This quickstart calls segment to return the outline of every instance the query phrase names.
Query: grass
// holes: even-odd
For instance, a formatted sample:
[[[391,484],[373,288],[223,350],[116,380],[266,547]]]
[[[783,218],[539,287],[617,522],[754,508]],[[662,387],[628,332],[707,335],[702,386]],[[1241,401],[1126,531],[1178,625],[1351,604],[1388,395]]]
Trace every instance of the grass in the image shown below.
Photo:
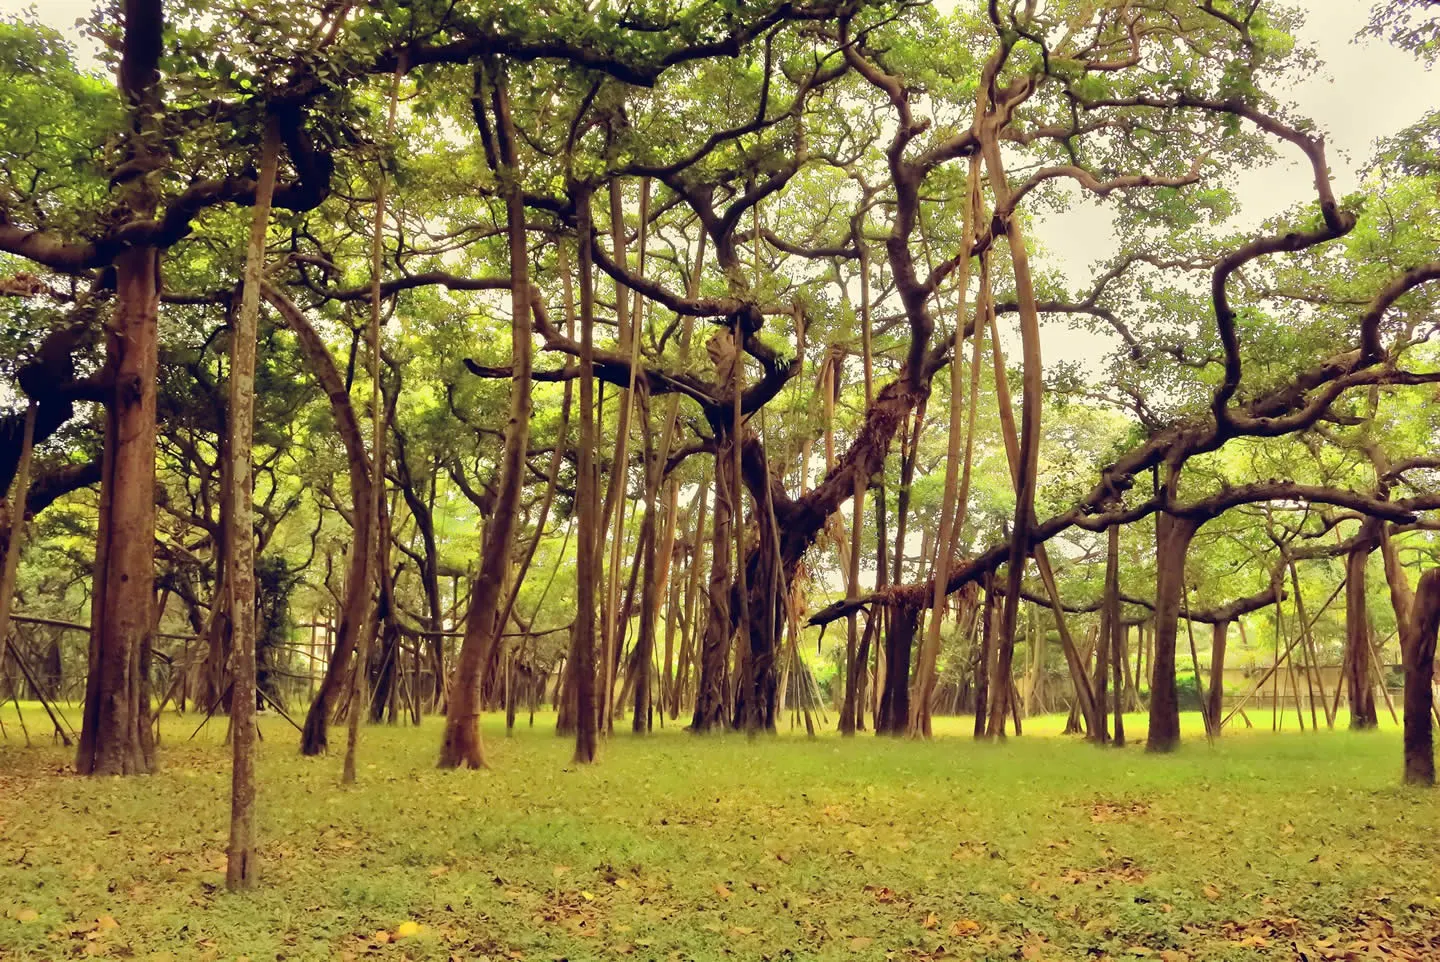
[[[1171,756],[1097,749],[1057,735],[1063,718],[1035,719],[1024,738],[979,745],[964,736],[969,719],[943,719],[940,736],[928,743],[859,737],[693,738],[672,728],[641,740],[618,728],[595,767],[576,770],[548,715],[506,739],[499,718],[485,718],[490,771],[441,773],[433,768],[440,724],[364,730],[358,787],[338,786],[340,758],[299,758],[294,731],[276,718],[263,719],[261,888],[238,897],[223,890],[229,782],[222,720],[186,743],[197,718],[164,720],[163,773],[147,778],[89,780],[66,775],[69,753],[58,747],[23,748],[8,705],[10,741],[0,743],[0,959],[31,960],[102,956],[157,960],[748,959],[1158,959],[1166,961],[1356,958],[1373,946],[1391,958],[1440,959],[1440,876],[1435,860],[1440,798],[1399,786],[1400,743],[1395,733],[1236,731],[1210,747],[1187,717],[1187,745]],[[1143,734],[1143,718],[1126,719],[1133,737]],[[28,710],[31,732],[42,730],[38,710]]]

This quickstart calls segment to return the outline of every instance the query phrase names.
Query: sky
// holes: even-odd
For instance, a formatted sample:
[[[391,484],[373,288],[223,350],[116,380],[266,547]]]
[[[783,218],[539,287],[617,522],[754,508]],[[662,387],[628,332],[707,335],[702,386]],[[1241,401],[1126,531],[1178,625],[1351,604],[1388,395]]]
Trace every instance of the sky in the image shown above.
[[[1291,88],[1275,91],[1295,103],[1299,116],[1312,118],[1325,134],[1337,194],[1341,196],[1359,186],[1359,171],[1370,157],[1376,139],[1390,136],[1418,120],[1436,102],[1440,79],[1425,70],[1416,58],[1374,38],[1355,39],[1368,20],[1370,5],[1366,0],[1310,0],[1306,5],[1306,22],[1297,34],[1300,42],[1314,47],[1321,67]],[[1239,174],[1236,187],[1241,209],[1237,225],[1250,226],[1315,197],[1307,165],[1297,149],[1279,142],[1281,158],[1275,163]],[[1045,245],[1075,275],[1074,269],[1114,252],[1096,241],[1110,235],[1096,203],[1080,203],[1065,216],[1046,219]]]

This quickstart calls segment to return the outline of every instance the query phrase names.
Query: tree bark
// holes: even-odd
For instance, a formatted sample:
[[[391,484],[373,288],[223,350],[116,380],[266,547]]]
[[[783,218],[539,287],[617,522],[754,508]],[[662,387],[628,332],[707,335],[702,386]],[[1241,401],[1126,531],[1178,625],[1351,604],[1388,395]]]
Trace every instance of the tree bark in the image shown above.
[[[876,735],[903,734],[908,727],[910,689],[909,680],[911,652],[919,621],[920,609],[914,605],[903,604],[890,606],[884,647],[885,659],[885,673],[878,718],[875,727]]]
[[[1440,569],[1432,568],[1421,577],[1411,608],[1411,615],[1402,634],[1402,652],[1404,676],[1404,713],[1403,717],[1404,777],[1406,783],[1427,786],[1435,785],[1435,756],[1433,740],[1432,713],[1434,709],[1433,686],[1437,631],[1440,626]]]
[[[1173,750],[1180,742],[1178,695],[1176,685],[1176,649],[1179,616],[1183,598],[1186,554],[1199,525],[1196,521],[1162,512],[1156,515],[1157,536],[1154,653],[1151,662],[1152,681],[1147,751],[1160,752]]]
[[[654,720],[651,716],[651,663],[655,656],[655,622],[660,616],[660,599],[665,587],[661,582],[657,563],[658,549],[655,542],[659,535],[655,523],[662,465],[651,436],[650,400],[640,389],[641,428],[645,463],[645,516],[640,523],[640,630],[636,633],[634,669],[627,681],[634,689],[635,699],[630,718],[630,730],[639,736],[648,732]]]
[[[1098,741],[1109,741],[1107,693],[1108,674],[1118,647],[1115,638],[1120,630],[1119,575],[1119,526],[1112,526],[1107,533],[1107,546],[1106,569],[1100,633],[1097,642],[1097,653],[1094,689],[1100,728]],[[1120,688],[1117,683],[1114,694],[1115,717],[1118,724],[1122,709]]]
[[[855,733],[858,708],[857,673],[863,670],[863,665],[858,664],[858,645],[859,637],[858,614],[853,611],[848,615],[845,655],[846,660],[842,704],[838,725],[841,735],[851,736]],[[853,601],[859,597],[859,571],[864,497],[866,480],[857,474],[853,477],[854,487],[846,585],[847,599]]]
[[[107,330],[105,371],[107,378],[104,440],[94,582],[92,590],[89,671],[76,766],[78,773],[100,775],[150,773],[156,763],[150,715],[149,673],[154,597],[155,461],[158,351],[159,249],[151,244],[127,248],[114,258],[115,288],[113,316]],[[130,113],[130,132],[124,144],[125,161],[150,169],[166,163],[158,128],[161,103],[159,61],[163,48],[164,12],[160,0],[125,0],[118,86]],[[120,209],[126,215],[152,216],[158,201],[149,178],[141,176],[122,185]]]
[[[1368,559],[1377,544],[1379,533],[1379,522],[1368,520],[1362,523],[1360,537],[1346,557],[1346,651],[1343,659],[1346,691],[1350,709],[1350,729],[1355,730],[1371,730],[1379,726],[1373,688],[1370,683],[1371,675],[1366,573]]]
[[[593,347],[594,302],[593,252],[591,246],[592,197],[586,185],[575,189],[577,251],[580,312],[580,422],[576,509],[578,521],[577,554],[577,608],[567,667],[571,680],[566,697],[573,698],[576,744],[573,760],[578,764],[594,763],[597,745],[597,719],[595,705],[595,656],[599,514],[596,467],[595,390]]]
[[[684,602],[685,620],[678,659],[677,672],[670,703],[670,718],[676,721],[683,707],[685,696],[698,672],[691,670],[702,639],[696,610],[700,603],[703,552],[701,548],[704,538],[709,497],[707,479],[702,479],[697,493],[698,509],[696,524],[691,540]]]
[[[1403,722],[1404,782],[1428,786],[1435,784],[1435,769],[1433,739],[1433,677],[1437,627],[1440,623],[1440,569],[1432,569],[1423,574],[1417,591],[1412,591],[1395,547],[1389,525],[1380,524],[1378,534],[1386,575],[1399,631],[1404,679]]]
[[[975,711],[973,735],[976,739],[988,738],[989,684],[994,647],[993,638],[995,607],[994,575],[988,572],[984,577],[983,590],[985,595],[982,616],[981,643],[977,653],[975,673]]]
[[[1207,716],[1207,729],[1213,737],[1218,737],[1221,733],[1224,687],[1224,667],[1230,621],[1222,619],[1214,622],[1213,626],[1209,688],[1205,708]]]
[[[155,501],[156,395],[158,352],[159,252],[152,247],[135,247],[117,256],[115,314],[107,340],[107,362],[114,374],[107,407],[95,583],[92,599],[91,651],[84,717],[76,764],[78,773],[101,775],[150,773],[155,765],[148,678],[154,601],[153,578]]]
[[[255,827],[256,595],[252,457],[257,327],[267,232],[278,164],[278,135],[273,122],[268,122],[264,134],[257,192],[246,256],[241,304],[231,336],[231,362],[229,375],[230,463],[225,477],[230,489],[226,542],[229,554],[227,566],[232,618],[231,709],[232,771],[230,838],[227,853],[226,886],[231,891],[250,889],[256,882]]]
[[[700,668],[691,731],[704,733],[724,724],[726,697],[726,664],[728,660],[731,635],[730,598],[730,559],[733,540],[730,535],[732,474],[726,469],[724,456],[717,456],[712,532],[711,569],[708,591],[707,619],[699,656]],[[717,449],[725,450],[722,443]]]
[[[1119,526],[1112,526],[1108,533],[1106,582],[1106,599],[1109,612],[1109,625],[1114,695],[1114,722],[1113,743],[1114,747],[1125,747],[1124,715],[1125,705],[1122,665],[1128,667],[1125,646],[1127,628],[1122,623],[1119,601],[1119,571],[1120,531]]]

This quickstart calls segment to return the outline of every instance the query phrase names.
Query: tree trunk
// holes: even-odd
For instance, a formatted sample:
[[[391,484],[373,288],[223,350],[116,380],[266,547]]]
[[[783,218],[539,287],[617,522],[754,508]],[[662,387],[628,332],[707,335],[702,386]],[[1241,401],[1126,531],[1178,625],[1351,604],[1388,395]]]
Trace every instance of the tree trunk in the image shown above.
[[[150,715],[149,667],[154,615],[155,458],[158,348],[159,250],[151,245],[126,248],[114,258],[114,312],[107,332],[105,372],[108,377],[95,567],[91,598],[89,669],[76,766],[78,773],[100,775],[150,773],[156,763]],[[164,13],[160,0],[126,0],[117,84],[130,111],[130,133],[124,144],[125,160],[154,169],[165,165],[164,139],[159,130],[161,102],[159,59],[163,47]],[[121,186],[123,212],[150,218],[158,202],[149,177],[137,177]]]
[[[278,163],[278,136],[272,121],[266,125],[253,218],[247,250],[241,304],[231,336],[231,359],[228,407],[230,464],[225,476],[230,488],[227,542],[229,556],[227,565],[233,628],[231,677],[233,681],[231,708],[232,774],[230,835],[227,853],[226,885],[232,891],[252,888],[256,879],[254,808],[255,793],[256,621],[255,550],[252,459],[257,326],[267,231]]]
[[[1371,674],[1369,632],[1366,595],[1367,587],[1366,571],[1368,559],[1378,540],[1379,522],[1367,520],[1362,526],[1359,539],[1346,558],[1346,651],[1343,659],[1346,691],[1350,709],[1350,729],[1355,730],[1370,730],[1379,726],[1373,688],[1370,683]]]
[[[692,679],[698,673],[692,671],[700,638],[697,611],[699,603],[703,554],[701,547],[704,538],[708,503],[707,479],[702,479],[697,493],[698,511],[695,529],[690,542],[691,546],[683,605],[685,616],[677,667],[677,673],[671,696],[670,714],[671,720],[677,720]]]
[[[909,682],[911,651],[918,625],[920,610],[917,606],[901,604],[890,607],[885,640],[885,674],[878,719],[875,726],[876,734],[901,734],[906,731],[910,714],[909,708],[910,688]]]
[[[1209,688],[1205,709],[1207,717],[1207,729],[1213,738],[1220,735],[1223,705],[1224,685],[1224,667],[1230,621],[1226,620],[1217,620],[1213,626]]]
[[[586,185],[575,190],[577,253],[580,293],[580,419],[577,476],[577,609],[567,665],[570,679],[566,697],[573,700],[573,719],[576,737],[574,763],[592,764],[596,757],[597,723],[595,703],[595,652],[599,533],[598,479],[596,473],[595,389],[593,354],[594,294],[591,193]]]
[[[19,558],[23,549],[26,520],[26,502],[29,488],[38,404],[32,400],[27,406],[22,427],[21,449],[15,473],[14,490],[0,512],[0,517],[8,513],[9,521],[4,544],[0,548],[0,590],[0,663],[3,663],[6,647],[9,643],[12,607],[17,580]],[[46,675],[51,677],[52,691],[57,686],[59,671],[50,672],[47,665]]]
[[[368,556],[379,598],[371,626],[360,636],[353,669],[350,712],[347,718],[347,739],[342,771],[342,785],[355,782],[360,723],[364,711],[371,641],[381,630],[381,618],[388,613],[383,610],[389,601],[386,569],[390,539],[387,519],[383,516],[386,454],[386,441],[382,401],[381,288],[387,181],[382,163],[377,165],[374,217],[371,238],[368,338],[371,368],[370,402],[371,446],[368,500],[364,511],[371,521],[367,539],[362,548]],[[393,139],[399,87],[403,66],[397,64],[392,77],[385,140],[387,146]]]
[[[1119,563],[1118,526],[1111,526],[1107,533],[1107,553],[1105,583],[1101,622],[1097,644],[1096,668],[1094,678],[1094,690],[1099,725],[1098,740],[1103,743],[1109,740],[1107,683],[1112,659],[1116,647],[1114,638],[1119,629],[1120,610],[1119,597]],[[1121,697],[1118,684],[1114,694],[1115,715],[1119,720]]]
[[[620,394],[615,447],[604,505],[601,534],[609,537],[610,552],[602,628],[602,686],[599,709],[603,713],[599,723],[606,732],[613,730],[615,702],[614,687],[618,676],[622,639],[628,621],[619,616],[621,570],[625,537],[630,431],[639,364],[638,310],[632,315],[628,309],[629,291],[617,278],[615,290],[619,350],[629,355],[630,375],[628,388]],[[609,184],[612,246],[615,262],[624,269],[627,265],[622,185],[617,178]],[[642,180],[642,207],[648,207],[649,178]]]
[[[657,566],[657,498],[661,480],[662,465],[652,439],[649,399],[642,387],[640,399],[645,470],[645,510],[640,537],[641,616],[633,662],[634,668],[627,682],[633,686],[632,732],[639,734],[650,732],[652,723],[652,661],[654,656],[656,629],[661,595],[664,589]]]
[[[1156,515],[1157,536],[1154,653],[1151,663],[1152,679],[1147,750],[1154,752],[1170,751],[1178,746],[1180,738],[1178,696],[1176,686],[1176,649],[1179,616],[1183,598],[1186,556],[1192,539],[1200,524],[1195,521],[1161,512]]]
[[[1440,569],[1432,568],[1421,577],[1411,608],[1411,615],[1402,632],[1402,653],[1404,676],[1404,778],[1406,783],[1430,786],[1435,785],[1435,759],[1432,722],[1434,668],[1438,626],[1440,626]]]
[[[79,774],[108,775],[150,773],[155,765],[148,678],[154,601],[153,580],[155,502],[156,394],[158,351],[159,252],[151,246],[128,249],[115,259],[116,285],[114,317],[107,339],[107,364],[113,373],[113,386],[107,403],[95,577],[91,603],[91,643],[85,707],[76,763]]]
[[[733,540],[730,535],[732,474],[726,469],[724,454],[717,456],[712,533],[711,573],[709,581],[707,619],[699,656],[700,670],[691,730],[698,733],[708,732],[715,727],[724,725],[726,698],[726,672],[732,631],[730,613],[730,559]],[[726,442],[718,442],[717,450],[724,452]]]
[[[485,534],[482,557],[467,613],[465,630],[448,708],[439,762],[441,768],[467,767],[478,768],[485,765],[479,728],[480,692],[483,675],[503,626],[498,623],[500,601],[514,541],[514,532],[524,480],[531,412],[532,311],[524,201],[514,139],[515,134],[503,77],[498,71],[490,76],[490,94],[507,185],[506,200],[511,277],[512,339],[512,380],[510,392],[510,409],[494,514]]]
[[[841,734],[849,736],[855,734],[858,709],[858,673],[863,671],[863,664],[859,664],[859,638],[858,613],[852,611],[848,616],[845,655],[846,659],[842,705],[838,725]],[[854,478],[855,486],[852,503],[853,514],[850,535],[849,560],[846,582],[846,600],[855,601],[859,596],[859,571],[861,540],[863,528],[863,508],[866,480],[857,473]]]
[[[1058,587],[1045,545],[1039,544],[1032,548],[1036,565],[1048,597],[1076,697],[1077,708],[1084,719],[1091,737],[1100,730],[1086,659],[1081,657],[1068,628],[1058,591]],[[1023,464],[1021,438],[1023,430],[1017,432],[992,298],[989,293],[988,261],[982,260],[981,278],[986,318],[991,331],[997,407],[1013,488],[1020,497]],[[1012,683],[1002,688],[993,688],[991,720],[997,729],[1003,729],[1004,711]],[[1013,658],[1014,636],[1012,631],[1000,637],[998,655],[1008,666]]]
[[[674,576],[674,558],[678,520],[678,484],[673,480],[665,485],[666,514],[664,532],[657,551],[660,568],[657,574],[657,598],[663,598],[665,606],[665,623],[663,653],[659,685],[660,711],[663,715],[668,710],[674,681],[675,634],[680,606],[679,579]]]
[[[1112,526],[1108,533],[1106,583],[1105,587],[1114,693],[1114,723],[1113,744],[1117,747],[1125,747],[1124,718],[1125,704],[1122,665],[1128,666],[1125,647],[1126,629],[1122,623],[1119,599],[1119,571],[1120,531],[1118,526]]]
[[[1399,630],[1404,678],[1403,723],[1404,779],[1407,784],[1434,785],[1435,779],[1432,717],[1433,703],[1433,676],[1437,626],[1440,622],[1440,569],[1431,569],[1422,576],[1418,591],[1412,592],[1392,538],[1389,526],[1381,523],[1378,533],[1387,580]]]
[[[985,597],[982,613],[981,643],[977,652],[974,685],[975,712],[973,734],[976,739],[988,738],[989,683],[994,642],[993,636],[995,609],[994,575],[987,572],[984,577],[983,588]]]

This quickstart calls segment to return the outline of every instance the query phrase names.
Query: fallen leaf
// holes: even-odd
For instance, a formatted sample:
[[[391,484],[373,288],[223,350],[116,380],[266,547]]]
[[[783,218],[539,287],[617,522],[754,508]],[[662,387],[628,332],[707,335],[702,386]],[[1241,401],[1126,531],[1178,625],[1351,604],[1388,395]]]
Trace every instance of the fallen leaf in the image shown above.
[[[562,876],[571,870],[571,866],[565,865],[555,865],[552,870],[552,875],[557,878]]]
[[[935,929],[939,923],[939,919],[935,914],[931,913],[924,919],[923,927],[928,930]]]
[[[856,937],[851,939],[849,946],[852,951],[861,951],[873,944],[873,939],[868,937]]]
[[[421,927],[417,922],[408,920],[398,925],[394,934],[396,938],[406,938],[416,935],[420,932]]]
[[[110,915],[103,915],[97,921],[97,929],[104,930],[111,930],[119,927],[119,923]]]
[[[381,944],[388,944],[391,940],[391,936],[389,932],[385,930],[377,930],[372,937],[372,941]]]
[[[1221,897],[1221,893],[1217,887],[1208,883],[1203,889],[1203,892],[1206,898],[1212,901],[1219,899]]]
[[[38,912],[31,908],[19,909],[15,916],[17,920],[23,923],[33,921],[38,918]]]
[[[720,898],[728,900],[733,894],[730,888],[722,884],[717,883],[714,887],[714,890]]]
[[[981,930],[981,925],[976,921],[969,919],[961,919],[953,923],[948,930],[950,934],[957,937],[973,935]]]

